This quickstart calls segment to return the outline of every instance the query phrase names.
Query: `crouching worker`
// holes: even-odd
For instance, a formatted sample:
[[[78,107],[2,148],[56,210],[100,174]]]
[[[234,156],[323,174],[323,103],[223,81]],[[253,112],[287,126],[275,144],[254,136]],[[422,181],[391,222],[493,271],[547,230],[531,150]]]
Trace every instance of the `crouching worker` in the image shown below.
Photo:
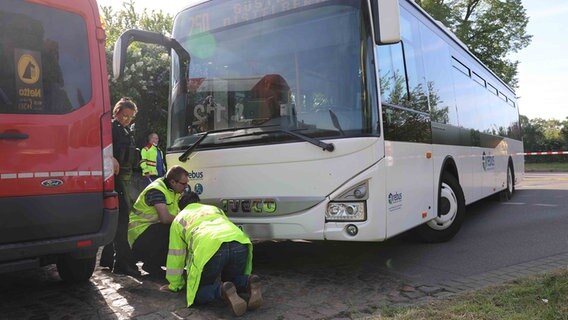
[[[159,178],[154,181],[143,190],[134,204],[130,214],[130,219],[128,233],[128,239],[135,260],[144,262],[142,269],[149,273],[150,277],[159,279],[163,279],[165,275],[164,271],[161,267],[165,265],[167,256],[170,225],[179,211],[178,202],[186,188],[189,180],[188,172],[183,168],[179,166],[174,166],[167,172],[165,177]]]
[[[166,275],[169,285],[162,286],[161,290],[176,292],[182,290],[186,284],[183,268],[187,267],[187,307],[196,304],[204,304],[219,298],[224,299],[234,315],[241,316],[248,310],[257,309],[263,302],[259,276],[251,275],[252,265],[252,243],[246,234],[229,220],[220,208],[197,203],[200,198],[192,192],[183,196],[179,204],[180,208],[184,208],[176,217],[171,225]],[[249,296],[246,301],[237,294],[244,293]],[[218,281],[219,276],[222,282]]]

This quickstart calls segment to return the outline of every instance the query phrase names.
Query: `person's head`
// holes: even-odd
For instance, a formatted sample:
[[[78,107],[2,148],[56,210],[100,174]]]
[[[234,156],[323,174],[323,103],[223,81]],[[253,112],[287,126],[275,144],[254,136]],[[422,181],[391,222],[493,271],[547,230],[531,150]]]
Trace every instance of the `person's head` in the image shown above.
[[[153,145],[157,146],[159,141],[159,137],[157,133],[150,133],[148,136],[148,142]]]
[[[113,109],[113,116],[122,126],[126,127],[132,122],[136,115],[137,111],[137,107],[135,103],[128,98],[123,97],[116,103]]]
[[[200,199],[198,195],[194,192],[193,192],[189,191],[191,192],[184,193],[178,202],[180,210],[182,210],[188,205],[194,203],[200,202]]]
[[[189,180],[189,172],[179,165],[175,165],[168,170],[165,177],[169,184],[176,193],[182,193],[186,188],[188,184]]]

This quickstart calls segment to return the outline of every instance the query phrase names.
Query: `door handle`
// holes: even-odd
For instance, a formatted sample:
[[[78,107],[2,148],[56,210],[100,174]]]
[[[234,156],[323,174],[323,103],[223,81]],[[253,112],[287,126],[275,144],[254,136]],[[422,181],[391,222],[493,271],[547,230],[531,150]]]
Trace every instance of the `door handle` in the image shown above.
[[[15,132],[2,132],[4,133],[0,133],[0,139],[13,140],[21,140],[29,138],[29,135],[25,133]]]

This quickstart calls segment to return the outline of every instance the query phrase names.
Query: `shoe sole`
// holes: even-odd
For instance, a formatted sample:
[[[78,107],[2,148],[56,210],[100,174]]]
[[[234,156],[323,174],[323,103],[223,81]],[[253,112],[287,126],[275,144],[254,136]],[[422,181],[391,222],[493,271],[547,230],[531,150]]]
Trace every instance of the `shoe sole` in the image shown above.
[[[141,275],[141,273],[139,271],[137,272],[133,270],[127,270],[114,268],[112,272],[113,272],[113,274],[130,276],[133,277],[140,277]]]
[[[261,288],[260,279],[256,276],[251,276],[250,280],[249,281],[249,294],[248,307],[247,305],[248,310],[253,310],[257,309],[262,305],[263,301],[261,290]]]
[[[236,316],[240,316],[244,314],[247,310],[247,305],[246,301],[241,298],[237,293],[235,286],[231,284],[230,287],[223,283],[223,289],[224,299],[231,309],[232,313]]]

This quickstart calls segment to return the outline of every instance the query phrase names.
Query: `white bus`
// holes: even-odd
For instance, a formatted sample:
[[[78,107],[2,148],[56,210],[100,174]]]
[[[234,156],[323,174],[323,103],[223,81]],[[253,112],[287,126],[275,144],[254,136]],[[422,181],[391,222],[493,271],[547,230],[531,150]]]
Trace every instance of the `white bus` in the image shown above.
[[[135,41],[162,44],[172,52],[171,98],[169,110],[167,164],[179,164],[190,170],[190,187],[206,202],[220,207],[253,238],[358,241],[382,241],[412,228],[426,242],[447,241],[455,235],[463,221],[466,205],[499,192],[504,199],[509,199],[524,172],[518,108],[514,91],[470,53],[460,41],[410,0],[301,0],[211,0],[186,8],[175,16],[172,38],[144,31],[129,30],[116,42],[114,67],[115,76],[120,77],[129,43]]]

